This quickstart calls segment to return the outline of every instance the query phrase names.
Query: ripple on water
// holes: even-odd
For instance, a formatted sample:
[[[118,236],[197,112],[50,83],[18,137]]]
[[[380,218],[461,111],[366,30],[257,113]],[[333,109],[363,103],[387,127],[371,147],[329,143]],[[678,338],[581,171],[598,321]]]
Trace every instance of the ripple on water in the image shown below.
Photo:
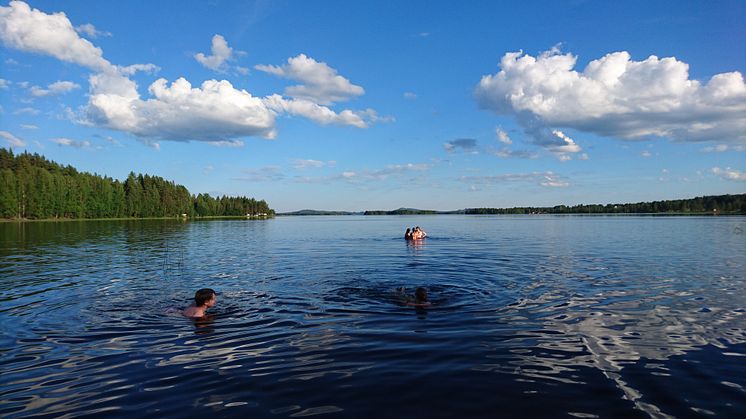
[[[746,235],[721,236],[744,218],[538,217],[450,217],[417,218],[383,217],[280,218],[266,222],[102,223],[65,232],[54,226],[47,236],[41,226],[35,237],[3,241],[0,250],[0,313],[2,317],[0,414],[4,417],[87,415],[126,416],[187,416],[206,413],[227,416],[371,416],[485,417],[494,414],[555,417],[558,411],[574,417],[736,416],[744,410],[746,338],[743,249]],[[178,315],[196,289],[207,286],[220,291],[211,317],[196,322]],[[413,246],[397,237],[402,224],[425,225],[433,237]],[[417,286],[427,287],[433,306],[425,308],[407,307],[397,289],[412,293]]]

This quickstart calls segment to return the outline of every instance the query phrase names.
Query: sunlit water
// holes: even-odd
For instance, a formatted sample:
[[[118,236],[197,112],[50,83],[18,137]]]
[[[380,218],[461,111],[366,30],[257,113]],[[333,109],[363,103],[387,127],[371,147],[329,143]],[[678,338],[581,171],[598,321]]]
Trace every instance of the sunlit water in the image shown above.
[[[501,216],[343,217],[291,217],[260,221],[155,221],[0,224],[0,369],[0,417],[47,416],[191,417],[199,415],[257,417],[563,417],[642,417],[741,416],[746,410],[746,217]],[[187,305],[196,288],[211,287],[220,292],[213,319],[195,323],[172,312]],[[426,309],[404,306],[395,289],[426,286],[435,305]],[[422,225],[431,236],[416,246],[401,239],[406,227]]]

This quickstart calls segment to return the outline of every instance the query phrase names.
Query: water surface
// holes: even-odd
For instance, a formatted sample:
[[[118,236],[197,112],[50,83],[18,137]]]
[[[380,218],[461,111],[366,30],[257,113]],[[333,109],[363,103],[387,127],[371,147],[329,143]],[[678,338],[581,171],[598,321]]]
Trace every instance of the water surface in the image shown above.
[[[91,221],[52,223],[0,224],[0,416],[9,418],[33,416],[159,416],[334,417],[677,417],[740,416],[746,407],[746,217],[518,216],[455,216],[287,217],[261,221]],[[197,322],[172,314],[170,309],[184,307],[197,288],[212,287],[220,292],[213,318]],[[418,286],[426,287],[435,305],[425,309],[405,306],[395,290],[403,285],[410,294]],[[406,227],[421,225],[431,236],[417,245],[401,239]]]

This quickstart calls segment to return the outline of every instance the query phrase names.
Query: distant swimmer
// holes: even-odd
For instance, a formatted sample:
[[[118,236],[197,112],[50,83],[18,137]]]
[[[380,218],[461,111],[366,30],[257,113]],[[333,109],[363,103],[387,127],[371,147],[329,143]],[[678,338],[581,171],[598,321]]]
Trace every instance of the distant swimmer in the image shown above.
[[[400,287],[399,292],[403,295],[405,300],[404,302],[407,306],[420,307],[428,307],[432,305],[428,298],[428,294],[426,288],[422,287],[416,288],[415,292],[414,297],[410,296],[405,293],[405,287]]]
[[[213,289],[205,288],[197,291],[194,298],[194,304],[185,309],[182,313],[184,316],[192,318],[200,318],[205,316],[206,310],[212,307],[216,304],[217,300],[216,292]]]
[[[407,228],[405,233],[404,236],[405,240],[411,240],[412,238],[412,233],[410,228]]]

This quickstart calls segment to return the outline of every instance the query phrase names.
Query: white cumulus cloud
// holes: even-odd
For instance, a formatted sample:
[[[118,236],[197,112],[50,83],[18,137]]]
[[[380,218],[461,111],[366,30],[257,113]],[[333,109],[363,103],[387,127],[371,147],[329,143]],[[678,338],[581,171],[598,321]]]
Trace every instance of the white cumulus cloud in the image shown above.
[[[339,75],[336,70],[323,62],[319,62],[303,54],[287,59],[287,63],[281,66],[265,65],[256,65],[255,69],[285,78],[301,82],[302,84],[288,87],[284,90],[286,95],[297,99],[304,99],[324,105],[329,105],[335,102],[345,101],[364,94],[364,89],[360,86],[354,85],[347,79]]]
[[[372,122],[377,119],[377,115],[374,110],[360,111],[344,110],[338,113],[327,107],[305,99],[287,99],[277,94],[264,98],[264,102],[267,107],[279,113],[286,113],[305,117],[317,123],[324,125],[332,124],[341,125],[348,125],[360,128],[365,128],[369,126],[368,119]]]
[[[726,180],[737,181],[746,181],[746,173],[735,169],[731,169],[730,167],[726,167],[724,170],[719,167],[714,167],[710,169],[712,173]]]
[[[561,131],[553,129],[552,134],[558,139],[562,141],[558,143],[550,143],[545,145],[548,150],[553,153],[556,157],[562,161],[566,161],[572,159],[567,153],[577,153],[582,151],[581,147]]]
[[[103,57],[102,50],[87,40],[79,37],[75,29],[63,12],[47,14],[37,9],[33,9],[26,3],[19,1],[12,1],[8,7],[0,7],[0,39],[6,46],[25,51],[49,55],[66,62],[75,63],[88,68],[103,71],[112,69],[112,65]]]
[[[98,38],[99,36],[104,37],[109,37],[113,35],[110,32],[98,30],[93,24],[87,23],[89,24],[83,24],[75,27],[76,32],[86,35],[91,38]]]
[[[271,139],[275,134],[274,126],[275,114],[260,99],[243,90],[236,89],[227,81],[206,80],[200,87],[193,87],[185,78],[180,78],[169,85],[167,80],[160,78],[150,85],[148,90],[153,98],[142,100],[138,94],[135,82],[123,76],[103,74],[92,75],[90,81],[92,92],[87,111],[88,120],[93,124],[130,133],[139,137],[179,141],[198,140],[211,142],[228,140],[246,136],[262,136]]]
[[[615,52],[590,62],[582,71],[575,70],[577,57],[553,49],[536,57],[519,52],[508,53],[503,56],[498,73],[483,76],[475,90],[475,96],[480,106],[500,114],[515,116],[536,144],[547,147],[573,147],[563,137],[552,138],[553,127],[567,127],[583,132],[624,139],[668,138],[674,141],[714,141],[740,143],[746,142],[746,85],[740,72],[718,73],[705,83],[689,78],[689,65],[673,57],[659,58],[653,55],[642,61],[633,61],[627,51]]]
[[[512,140],[506,132],[499,127],[497,127],[495,131],[496,135],[501,143],[508,145],[512,144]]]
[[[155,73],[160,71],[160,67],[153,64],[134,64],[127,66],[117,66],[118,73],[123,75],[128,76],[132,75],[139,71],[147,73]]]
[[[226,70],[226,62],[232,58],[233,50],[222,35],[217,34],[213,36],[211,50],[212,55],[206,55],[203,53],[198,53],[194,55],[195,59],[204,66],[213,70],[222,72]]]
[[[6,140],[10,147],[25,147],[26,145],[25,141],[21,139],[6,131],[0,131],[0,137],[1,137]]]
[[[33,86],[30,90],[32,96],[39,97],[63,94],[79,88],[81,86],[73,82],[67,81],[58,81],[51,84],[45,89],[38,86]]]
[[[305,83],[285,89],[290,99],[276,94],[260,98],[242,89],[237,89],[227,80],[208,80],[195,87],[183,77],[171,83],[162,78],[150,84],[147,97],[141,97],[136,83],[128,77],[139,71],[152,73],[160,70],[154,64],[113,65],[104,58],[102,50],[80,36],[73,25],[64,13],[47,14],[20,1],[12,1],[8,7],[0,7],[0,40],[4,45],[23,51],[43,54],[86,67],[95,72],[89,78],[89,102],[73,119],[80,123],[112,129],[131,134],[150,146],[158,148],[158,140],[190,141],[205,141],[217,146],[236,147],[243,143],[238,138],[250,136],[274,138],[276,134],[275,120],[278,115],[285,114],[302,116],[322,125],[328,124],[347,125],[363,128],[374,122],[391,121],[391,117],[380,117],[374,109],[333,111],[324,104],[363,94],[363,89],[352,84],[327,65],[302,55],[289,60],[286,66],[270,67],[274,73]],[[211,55],[198,54],[194,57],[208,67],[222,69],[231,57],[242,53],[232,50],[222,36],[214,35]],[[32,94],[43,96],[75,89],[77,85],[70,82],[60,82],[46,88],[32,87]],[[39,113],[33,108],[17,109],[14,114]],[[77,29],[89,35],[96,27],[81,25]]]

